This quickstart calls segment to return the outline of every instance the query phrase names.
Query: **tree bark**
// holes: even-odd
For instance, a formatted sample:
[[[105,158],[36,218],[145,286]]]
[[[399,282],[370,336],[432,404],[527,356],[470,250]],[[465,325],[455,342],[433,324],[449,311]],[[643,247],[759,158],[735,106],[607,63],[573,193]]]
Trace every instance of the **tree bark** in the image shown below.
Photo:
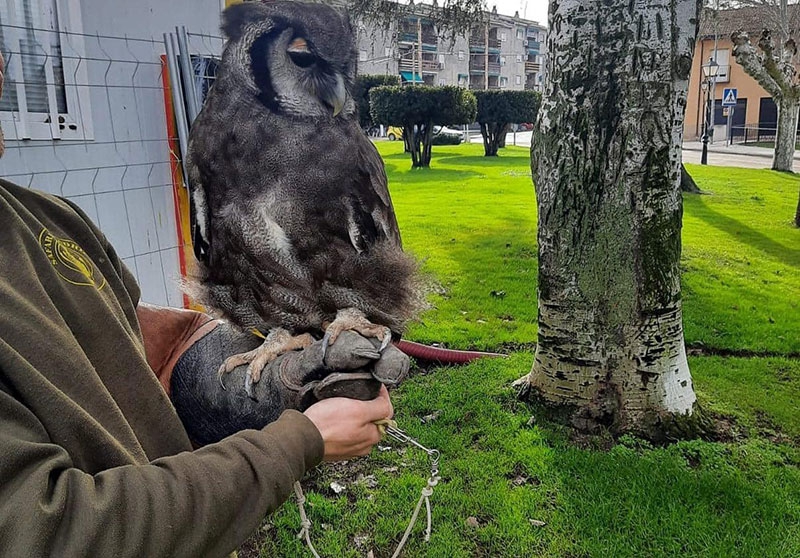
[[[681,164],[681,171],[680,188],[682,192],[693,193],[701,193],[700,189],[697,185],[693,178],[688,172],[683,164]]]
[[[679,266],[681,215],[680,173],[683,118],[700,5],[694,0],[565,0],[551,5],[548,45],[548,80],[532,147],[532,166],[539,212],[539,335],[534,364],[528,379],[532,392],[545,402],[572,409],[573,424],[587,429],[602,423],[617,431],[634,431],[652,435],[673,416],[691,414],[696,399],[687,362],[683,337]]]
[[[793,166],[798,127],[798,116],[800,109],[800,98],[796,98],[788,96],[782,96],[778,101],[778,117],[774,156],[772,168],[774,170],[793,172]]]

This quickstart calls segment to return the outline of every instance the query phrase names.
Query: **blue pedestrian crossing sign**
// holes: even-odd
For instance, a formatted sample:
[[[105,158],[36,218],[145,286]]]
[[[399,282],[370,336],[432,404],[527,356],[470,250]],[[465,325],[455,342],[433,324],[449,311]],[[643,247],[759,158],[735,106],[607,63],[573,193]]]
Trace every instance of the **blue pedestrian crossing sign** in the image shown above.
[[[722,102],[722,106],[736,106],[737,102],[737,88],[725,88],[723,92]]]

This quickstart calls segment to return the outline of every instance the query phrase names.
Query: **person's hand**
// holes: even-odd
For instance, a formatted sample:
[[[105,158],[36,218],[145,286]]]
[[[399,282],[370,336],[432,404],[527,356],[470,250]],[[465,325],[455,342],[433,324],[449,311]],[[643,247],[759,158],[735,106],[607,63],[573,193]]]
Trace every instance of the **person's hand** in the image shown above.
[[[325,399],[316,403],[307,409],[304,414],[312,421],[321,433],[325,445],[324,460],[329,461],[341,460],[366,455],[371,451],[372,447],[380,441],[381,434],[374,422],[382,419],[391,418],[393,414],[393,409],[386,386],[381,386],[379,394],[374,400],[364,401],[340,397]]]

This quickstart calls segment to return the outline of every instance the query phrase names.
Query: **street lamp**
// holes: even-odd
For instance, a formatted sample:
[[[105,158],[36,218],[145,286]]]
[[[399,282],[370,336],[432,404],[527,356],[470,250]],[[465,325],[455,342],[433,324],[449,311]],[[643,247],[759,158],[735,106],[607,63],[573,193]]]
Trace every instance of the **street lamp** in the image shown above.
[[[713,58],[709,58],[709,62],[701,67],[703,74],[703,80],[701,87],[705,94],[703,122],[703,132],[702,141],[703,145],[701,159],[701,164],[707,165],[707,155],[709,138],[708,131],[708,121],[711,108],[711,104],[710,91],[711,85],[715,80],[719,69],[719,65]]]

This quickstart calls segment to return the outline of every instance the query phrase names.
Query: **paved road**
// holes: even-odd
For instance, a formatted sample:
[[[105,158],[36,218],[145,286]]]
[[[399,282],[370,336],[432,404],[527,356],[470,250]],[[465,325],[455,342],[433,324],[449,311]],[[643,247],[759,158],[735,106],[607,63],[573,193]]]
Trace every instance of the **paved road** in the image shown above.
[[[772,149],[768,148],[744,146],[740,145],[727,146],[719,143],[709,146],[708,164],[715,166],[727,166],[747,168],[770,168],[772,161]],[[700,164],[702,146],[701,142],[685,142],[683,146],[683,162]],[[508,134],[506,140],[507,145],[530,147],[532,132],[519,132],[515,134]],[[800,172],[800,152],[796,152],[794,162],[794,172]],[[483,143],[480,134],[471,136],[470,141],[474,143]]]

